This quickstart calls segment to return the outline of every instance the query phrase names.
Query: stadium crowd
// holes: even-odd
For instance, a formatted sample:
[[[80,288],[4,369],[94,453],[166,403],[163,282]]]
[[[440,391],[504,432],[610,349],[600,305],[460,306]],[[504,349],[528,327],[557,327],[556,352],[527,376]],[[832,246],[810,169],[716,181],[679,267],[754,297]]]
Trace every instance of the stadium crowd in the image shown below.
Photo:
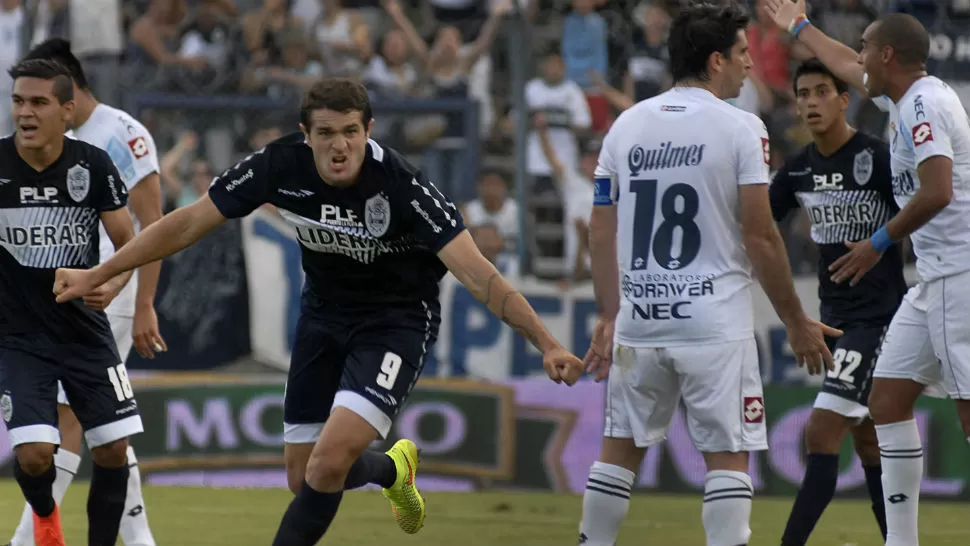
[[[476,187],[450,186],[455,201],[463,201],[466,219],[481,247],[509,272],[531,273],[566,284],[588,279],[584,233],[591,204],[590,178],[601,138],[619,112],[635,102],[655,95],[670,85],[664,38],[678,0],[196,0],[0,0],[0,62],[10,66],[25,45],[56,35],[69,38],[88,71],[94,93],[106,103],[123,106],[123,98],[140,92],[204,96],[235,95],[262,96],[293,102],[321,74],[361,78],[376,99],[401,103],[413,99],[454,98],[472,100],[480,107],[481,167]],[[295,126],[296,109],[268,113],[260,110],[185,111],[169,108],[138,111],[159,144],[166,204],[171,209],[194,201],[213,175]],[[748,36],[755,66],[735,106],[762,116],[771,134],[773,168],[810,137],[795,115],[791,78],[793,66],[810,54],[777,31],[761,0],[755,0]],[[892,10],[912,12],[934,31],[935,73],[960,80],[962,62],[970,65],[970,0],[821,0],[809,6],[820,29],[848,44],[857,45],[864,28],[877,14]],[[429,145],[457,151],[463,147],[462,115],[449,113],[379,114],[374,136],[396,147],[418,153]],[[525,60],[531,79],[525,84],[525,102],[530,108],[526,166],[530,179],[527,224],[528,264],[517,264],[519,205],[512,196],[515,119],[511,65]],[[783,227],[794,272],[810,275],[817,260],[805,216],[797,215]],[[885,132],[886,114],[854,95],[849,119],[862,129],[879,136]],[[510,55],[508,19],[521,16],[527,26],[528,59]],[[9,130],[9,118],[0,121]]]

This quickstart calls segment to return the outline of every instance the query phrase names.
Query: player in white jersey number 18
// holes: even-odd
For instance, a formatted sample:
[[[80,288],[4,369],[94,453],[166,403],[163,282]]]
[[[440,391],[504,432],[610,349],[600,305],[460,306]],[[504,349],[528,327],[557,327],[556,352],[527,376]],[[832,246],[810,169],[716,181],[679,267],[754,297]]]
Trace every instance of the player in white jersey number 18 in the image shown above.
[[[594,209],[590,223],[593,278],[599,318],[585,363],[598,380],[609,378],[604,436],[599,460],[592,465],[585,492],[579,543],[588,546],[613,546],[627,509],[636,474],[649,447],[662,442],[682,398],[691,437],[707,466],[702,517],[707,546],[747,545],[753,488],[748,472],[750,451],[767,450],[764,402],[754,330],[752,287],[756,275],[787,329],[789,341],[798,361],[816,375],[833,364],[824,336],[842,334],[807,317],[795,292],[787,254],[769,208],[768,133],[760,119],[723,101],[739,94],[751,64],[745,32],[750,17],[740,5],[697,4],[684,7],[671,27],[669,43],[674,88],[630,108],[619,117],[605,138],[596,173]]]
[[[72,123],[73,137],[105,150],[115,164],[129,193],[129,203],[137,226],[145,227],[162,217],[158,160],[153,139],[145,128],[125,112],[100,103],[91,94],[81,65],[71,52],[70,43],[59,37],[38,44],[25,58],[53,60],[66,67],[74,79],[75,117]],[[97,293],[85,296],[84,301],[91,308],[106,311],[121,361],[111,378],[120,399],[131,391],[124,364],[133,345],[138,354],[147,357],[166,348],[159,331],[153,303],[160,270],[160,261],[140,269],[126,285],[104,284]],[[61,443],[55,458],[57,473],[53,488],[54,500],[60,504],[78,468],[81,458],[81,428],[63,390],[59,385],[58,412]],[[129,445],[127,456],[130,469],[127,496],[119,534],[126,546],[154,546],[155,542],[149,527],[146,509],[141,489],[141,479],[133,449]],[[34,545],[32,510],[27,506],[9,546],[29,546]],[[113,252],[113,245],[101,227],[100,262],[105,261]]]
[[[970,322],[970,293],[965,288],[970,279],[970,151],[970,120],[956,93],[949,86],[925,72],[931,44],[927,30],[913,16],[889,13],[871,24],[863,34],[862,49],[859,53],[820,32],[805,16],[805,2],[793,3],[786,0],[768,0],[768,7],[776,23],[813,52],[832,72],[871,98],[881,100],[890,114],[890,156],[894,195],[901,211],[868,240],[847,243],[853,249],[829,267],[834,281],[856,283],[877,261],[889,246],[909,235],[917,258],[918,284],[910,289],[888,328],[876,366],[869,402],[870,413],[875,423],[881,454],[887,526],[886,546],[918,546],[918,496],[924,466],[921,442],[913,411],[917,399],[929,387],[941,385],[954,401],[965,433],[970,439]]]

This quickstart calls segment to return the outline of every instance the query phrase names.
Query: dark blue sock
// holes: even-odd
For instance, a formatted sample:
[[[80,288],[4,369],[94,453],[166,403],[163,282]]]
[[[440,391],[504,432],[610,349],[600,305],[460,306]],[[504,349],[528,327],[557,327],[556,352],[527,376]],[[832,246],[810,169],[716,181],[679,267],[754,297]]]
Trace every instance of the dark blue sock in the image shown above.
[[[358,488],[371,483],[377,484],[386,489],[391,487],[397,479],[397,470],[393,460],[387,454],[373,451],[364,451],[351,467],[346,478],[344,489],[349,490]]]
[[[124,514],[124,509],[127,493],[127,487],[130,470],[127,464],[117,468],[108,468],[100,466],[95,463],[93,467],[87,504],[89,546],[114,546],[117,541],[121,521]]]
[[[313,546],[323,537],[333,520],[336,514],[344,492],[328,493],[316,491],[304,480],[300,490],[289,506],[284,516],[272,545],[277,546]]]
[[[31,476],[25,473],[17,462],[14,467],[14,476],[21,489],[26,500],[36,514],[41,517],[47,517],[55,510],[56,504],[52,495],[52,488],[56,475],[56,470],[53,463],[41,474],[37,476]]]
[[[887,536],[887,531],[886,516],[882,484],[881,479],[881,466],[864,466],[866,481],[869,494],[872,504],[872,510],[879,526],[884,542]]]
[[[806,471],[801,487],[798,492],[782,538],[781,546],[804,546],[825,509],[834,496],[838,477],[839,463],[839,454],[809,454],[806,459]]]

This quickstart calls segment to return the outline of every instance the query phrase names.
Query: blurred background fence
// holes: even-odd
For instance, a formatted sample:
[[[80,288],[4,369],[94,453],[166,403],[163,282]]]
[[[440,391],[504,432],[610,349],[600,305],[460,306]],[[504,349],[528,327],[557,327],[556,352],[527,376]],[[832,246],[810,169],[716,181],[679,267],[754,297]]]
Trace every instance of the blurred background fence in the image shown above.
[[[214,175],[283,134],[298,130],[299,94],[323,74],[360,78],[372,93],[376,118],[373,137],[402,151],[459,204],[482,252],[519,285],[559,339],[580,355],[586,350],[595,312],[583,239],[591,203],[590,178],[600,141],[617,114],[630,103],[653,96],[670,86],[665,41],[676,0],[0,0],[0,61],[10,66],[28,46],[54,35],[71,39],[100,101],[127,109],[150,128],[158,146],[166,212],[192,202],[205,191]],[[278,452],[280,376],[287,368],[302,282],[299,250],[290,231],[271,209],[261,209],[246,219],[230,222],[197,245],[165,261],[156,306],[171,351],[149,362],[132,355],[128,367],[143,371],[143,413],[156,412],[143,441],[155,455],[141,454],[143,466],[190,468],[206,455],[235,453],[244,467]],[[602,385],[588,384],[565,402],[541,380],[541,359],[449,277],[442,284],[443,322],[439,341],[424,374],[447,383],[426,382],[423,396],[454,408],[455,415],[402,422],[447,462],[464,462],[467,474],[516,483],[537,463],[538,438],[574,446],[598,443]],[[825,31],[855,48],[865,27],[880,13],[903,10],[921,18],[933,36],[930,72],[946,79],[970,105],[970,0],[824,0],[810,3],[811,18]],[[773,430],[772,451],[758,462],[768,490],[786,493],[800,476],[800,434],[815,385],[788,355],[783,328],[761,293],[755,319]],[[755,1],[749,39],[756,67],[734,105],[762,116],[771,132],[774,168],[811,137],[795,115],[791,73],[807,52],[776,31]],[[928,452],[938,453],[927,476],[932,494],[966,496],[966,448],[948,405],[929,401],[921,418],[930,429]],[[799,291],[807,307],[817,309],[816,254],[809,239],[807,218],[797,215],[782,225]],[[671,482],[657,468],[693,469],[698,460],[684,449],[682,431],[676,427],[665,460],[653,459],[643,487],[697,487],[696,468]],[[579,488],[595,450],[577,447],[544,475],[557,490]],[[851,122],[870,133],[886,134],[886,115],[854,95]],[[447,428],[446,424],[479,422],[490,461],[470,461],[469,438]],[[213,372],[165,388],[159,372]],[[859,488],[857,463],[846,457],[846,488]],[[448,391],[458,378],[476,380],[475,387]],[[9,110],[0,111],[0,129],[11,130]]]

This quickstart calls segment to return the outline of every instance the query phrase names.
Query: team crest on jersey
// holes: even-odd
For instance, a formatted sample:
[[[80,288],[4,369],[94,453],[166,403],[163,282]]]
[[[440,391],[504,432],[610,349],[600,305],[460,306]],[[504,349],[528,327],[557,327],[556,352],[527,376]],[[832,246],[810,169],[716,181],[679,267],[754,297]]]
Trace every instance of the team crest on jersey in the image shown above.
[[[389,203],[382,193],[368,199],[365,204],[365,225],[369,233],[375,237],[379,237],[385,234],[389,228],[390,220],[390,210]]]
[[[9,423],[11,421],[13,414],[13,409],[12,400],[9,394],[5,393],[0,398],[0,413],[5,423]]]
[[[856,183],[861,186],[866,185],[869,181],[872,175],[874,162],[873,158],[873,154],[870,148],[856,154],[854,159],[853,174]]]
[[[68,169],[67,174],[67,187],[69,196],[76,202],[81,202],[88,195],[90,187],[90,174],[87,168],[79,164]]]

